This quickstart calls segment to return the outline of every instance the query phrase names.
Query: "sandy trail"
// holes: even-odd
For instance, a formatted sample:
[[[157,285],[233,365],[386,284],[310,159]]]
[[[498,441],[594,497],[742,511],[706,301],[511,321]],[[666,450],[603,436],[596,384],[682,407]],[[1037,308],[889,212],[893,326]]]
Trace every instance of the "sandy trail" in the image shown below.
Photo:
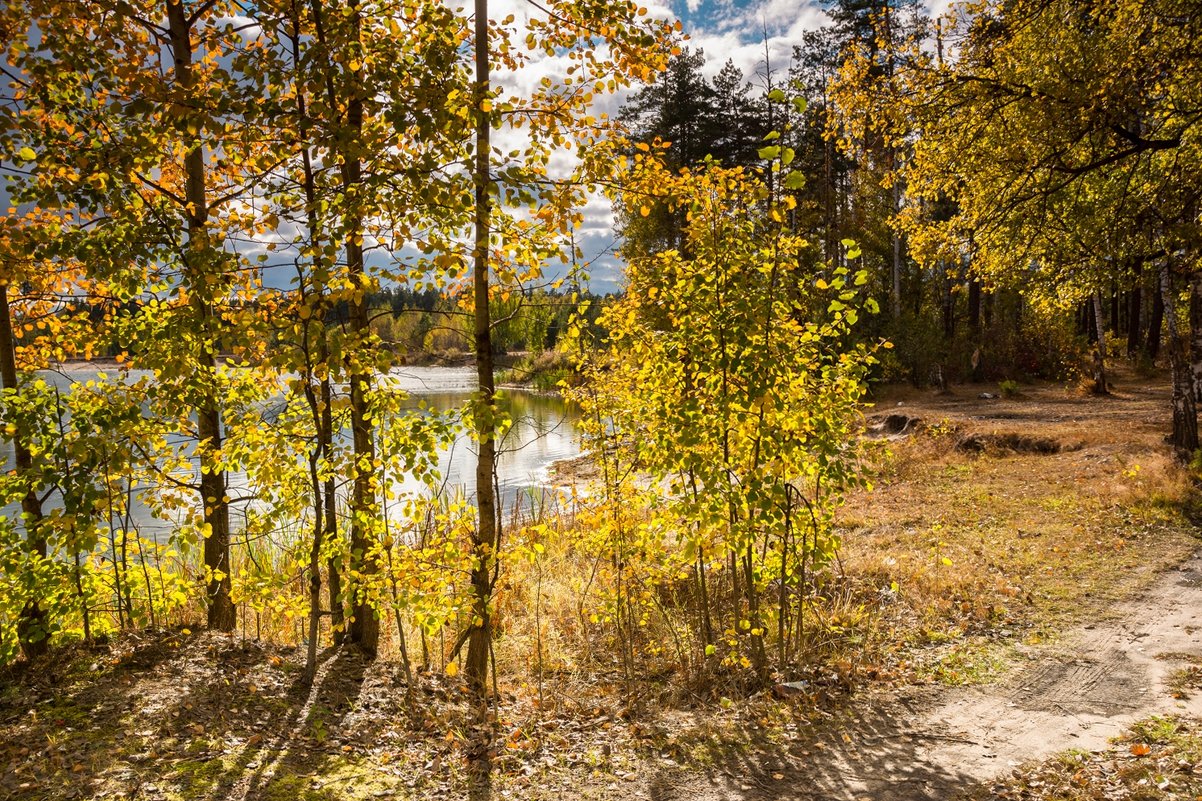
[[[752,754],[728,755],[708,778],[661,772],[647,790],[654,801],[712,801],[716,799],[810,799],[826,801],[907,801],[911,799],[949,799],[978,783],[997,778],[1025,761],[1039,760],[1066,749],[1098,750],[1132,722],[1160,712],[1202,716],[1202,693],[1184,701],[1173,698],[1169,679],[1191,657],[1202,658],[1202,553],[1163,574],[1139,597],[1115,606],[1103,620],[1067,633],[1057,644],[1029,652],[1027,661],[1000,683],[986,687],[911,691],[869,703],[820,745],[765,748]]]

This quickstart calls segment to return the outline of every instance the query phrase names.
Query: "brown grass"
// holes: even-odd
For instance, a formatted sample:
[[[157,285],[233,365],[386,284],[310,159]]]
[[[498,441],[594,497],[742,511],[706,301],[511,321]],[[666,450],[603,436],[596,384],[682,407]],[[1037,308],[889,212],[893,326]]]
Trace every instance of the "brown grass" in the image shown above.
[[[1168,390],[1163,384],[1124,385],[1121,380],[1112,398],[1095,398],[1052,385],[1027,386],[1018,400],[981,399],[977,387],[960,387],[952,397],[902,390],[879,399],[878,408],[922,418],[921,434],[888,443],[889,451],[877,460],[875,491],[851,497],[840,518],[844,538],[843,565],[850,580],[881,589],[897,584],[897,592],[882,594],[896,602],[881,606],[882,626],[877,647],[903,661],[922,656],[923,648],[953,641],[978,650],[982,641],[1021,636],[1029,642],[1051,637],[1070,624],[1107,613],[1108,606],[1145,586],[1159,571],[1182,560],[1199,546],[1189,515],[1195,496],[1193,477],[1173,459],[1164,443]],[[967,453],[955,446],[969,435],[992,441],[1049,441],[1061,445],[1056,453],[1018,453],[1002,447]]]

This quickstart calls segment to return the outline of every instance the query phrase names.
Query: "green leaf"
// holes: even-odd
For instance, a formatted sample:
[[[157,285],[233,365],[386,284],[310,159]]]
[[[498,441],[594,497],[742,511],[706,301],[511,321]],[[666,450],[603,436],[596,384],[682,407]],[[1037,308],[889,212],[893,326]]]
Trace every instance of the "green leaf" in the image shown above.
[[[802,97],[795,97],[792,101],[793,108],[797,114],[803,114],[808,105],[806,99]]]
[[[793,170],[784,178],[784,188],[791,190],[799,190],[804,188],[806,181],[805,176],[801,171]]]
[[[763,137],[763,141],[772,141],[778,139],[781,135],[779,131],[772,131]]]
[[[21,148],[18,152],[19,159],[25,162],[31,162],[36,160],[37,156],[36,152],[30,147],[26,146]]]
[[[765,159],[774,159],[779,155],[781,150],[780,146],[766,146],[761,148],[757,151],[760,158]]]
[[[786,100],[786,96],[783,90],[779,89],[774,89],[768,93],[767,98],[770,102],[775,102],[782,103]]]

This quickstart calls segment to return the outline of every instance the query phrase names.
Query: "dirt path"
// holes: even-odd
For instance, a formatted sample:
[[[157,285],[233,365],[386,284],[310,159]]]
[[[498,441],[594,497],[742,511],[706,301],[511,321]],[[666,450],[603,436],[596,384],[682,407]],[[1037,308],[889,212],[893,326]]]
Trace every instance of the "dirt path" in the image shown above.
[[[1026,661],[1001,683],[981,688],[922,690],[874,700],[819,742],[783,749],[764,748],[723,762],[718,753],[714,771],[706,778],[661,772],[648,789],[653,801],[713,801],[717,799],[809,799],[827,801],[899,801],[952,798],[975,784],[997,778],[1023,762],[1041,759],[1067,749],[1097,750],[1134,721],[1162,712],[1202,716],[1202,693],[1184,701],[1173,698],[1170,676],[1190,658],[1202,658],[1202,554],[1165,573],[1140,597],[1115,607],[1104,620],[1069,633],[1056,645],[1029,650]]]

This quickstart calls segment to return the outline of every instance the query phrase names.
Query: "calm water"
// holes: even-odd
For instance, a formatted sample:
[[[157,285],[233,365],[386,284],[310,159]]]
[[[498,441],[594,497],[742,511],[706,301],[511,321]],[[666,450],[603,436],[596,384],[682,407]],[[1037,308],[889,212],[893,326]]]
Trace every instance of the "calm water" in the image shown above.
[[[520,504],[525,508],[532,499],[541,499],[548,488],[549,468],[554,462],[579,456],[580,448],[572,410],[558,397],[516,390],[506,390],[504,399],[513,424],[498,446],[498,482],[504,507],[509,510]],[[406,367],[395,370],[389,377],[392,384],[410,394],[406,406],[416,411],[423,403],[426,408],[444,411],[461,408],[476,386],[474,368]],[[438,460],[442,491],[449,496],[474,494],[475,448],[468,435],[464,434],[438,452]],[[132,515],[134,526],[143,533],[164,539],[174,527],[174,522],[154,518],[144,504],[135,501]],[[96,379],[98,371],[86,365],[45,374],[46,380],[68,392],[72,383]],[[420,483],[406,478],[389,476],[394,489],[410,493],[420,493],[426,491]],[[0,444],[3,469],[7,471],[13,467],[13,450],[10,442],[3,440]],[[245,475],[233,473],[228,476],[232,490],[245,486]],[[0,516],[19,514],[19,504],[0,509]],[[238,529],[239,509],[232,509],[232,523]],[[110,379],[117,373],[109,370]]]

